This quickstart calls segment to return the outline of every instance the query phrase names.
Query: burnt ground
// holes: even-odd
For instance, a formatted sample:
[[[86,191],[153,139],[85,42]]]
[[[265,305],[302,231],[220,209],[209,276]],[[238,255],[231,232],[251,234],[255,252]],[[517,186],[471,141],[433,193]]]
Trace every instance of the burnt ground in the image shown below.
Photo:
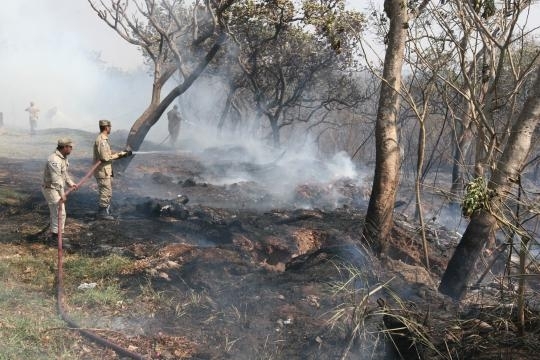
[[[199,154],[180,152],[176,153],[137,155],[126,171],[114,179],[114,212],[119,216],[116,221],[95,220],[97,194],[93,177],[68,199],[66,233],[70,247],[65,253],[101,257],[116,253],[132,260],[116,281],[129,299],[118,308],[77,309],[82,327],[99,329],[104,336],[149,358],[242,359],[399,359],[390,340],[400,343],[403,358],[526,359],[538,352],[540,325],[534,309],[529,312],[527,335],[519,338],[513,321],[516,309],[510,306],[512,291],[504,292],[494,273],[462,303],[456,303],[437,293],[437,284],[459,238],[455,233],[433,223],[428,232],[431,270],[427,272],[422,265],[422,249],[418,226],[396,210],[389,256],[382,260],[375,259],[364,246],[361,236],[366,204],[365,189],[351,181],[341,179],[325,184],[305,183],[291,188],[292,198],[285,200],[254,180],[212,184],[206,179],[217,179],[234,166],[264,178],[273,164],[255,165],[248,161],[237,163],[216,156],[213,163]],[[5,157],[0,159],[0,187],[27,194],[22,203],[0,206],[2,243],[30,247],[45,247],[43,231],[48,226],[48,210],[39,189],[46,150],[41,158]],[[89,153],[82,152],[71,160],[71,171],[75,179],[81,179],[90,166]],[[405,322],[408,328],[403,336],[385,337],[385,327],[402,328]],[[113,352],[95,358],[119,358]],[[67,302],[76,290],[67,288]],[[409,338],[414,338],[418,346],[412,346]],[[356,324],[363,325],[355,332]]]

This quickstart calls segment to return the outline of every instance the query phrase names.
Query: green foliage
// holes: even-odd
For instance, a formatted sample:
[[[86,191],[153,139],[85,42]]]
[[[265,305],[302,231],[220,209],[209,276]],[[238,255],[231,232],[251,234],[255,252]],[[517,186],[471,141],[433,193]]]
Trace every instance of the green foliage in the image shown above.
[[[495,3],[494,0],[473,0],[473,7],[475,11],[475,12],[479,13],[483,10],[482,14],[480,15],[485,19],[486,19],[494,15],[496,11]]]
[[[365,24],[365,18],[361,13],[353,11],[345,11],[345,1],[321,1],[317,2],[309,0],[303,1],[303,10],[306,23],[315,27],[317,33],[325,37],[329,42],[332,49],[338,53],[341,53],[343,47],[355,47],[359,38],[358,38]]]
[[[472,181],[468,183],[466,187],[466,192],[462,204],[462,213],[464,217],[469,217],[476,211],[484,209],[489,209],[489,201],[491,197],[491,191],[488,187],[487,182],[483,177],[477,177]]]

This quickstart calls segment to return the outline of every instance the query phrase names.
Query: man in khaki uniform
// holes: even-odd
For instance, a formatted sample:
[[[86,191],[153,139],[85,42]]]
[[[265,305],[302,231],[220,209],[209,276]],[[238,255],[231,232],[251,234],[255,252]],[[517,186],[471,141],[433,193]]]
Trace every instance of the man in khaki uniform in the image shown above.
[[[63,232],[66,216],[65,206],[64,203],[66,199],[65,192],[65,184],[76,191],[77,186],[70,176],[68,172],[69,163],[67,157],[72,152],[73,143],[71,139],[67,138],[58,139],[56,151],[48,157],[43,176],[42,192],[48,204],[50,212],[50,229],[53,241],[58,239],[58,232],[60,228]],[[61,207],[62,213],[61,225],[58,222],[58,206],[61,199],[62,201]]]
[[[110,147],[109,140],[109,135],[111,131],[111,122],[108,120],[100,120],[99,123],[100,132],[95,141],[93,151],[94,162],[101,161],[100,165],[96,169],[94,173],[97,182],[99,195],[99,208],[97,216],[99,219],[114,220],[114,218],[111,214],[110,210],[110,206],[112,195],[112,179],[113,175],[112,161],[128,156],[132,155],[132,151],[122,151],[117,153],[113,153]]]

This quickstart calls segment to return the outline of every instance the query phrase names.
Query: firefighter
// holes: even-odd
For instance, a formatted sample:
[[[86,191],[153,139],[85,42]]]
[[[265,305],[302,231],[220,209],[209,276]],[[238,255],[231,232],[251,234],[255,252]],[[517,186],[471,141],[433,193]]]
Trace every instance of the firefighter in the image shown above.
[[[168,124],[168,128],[170,139],[171,146],[174,146],[177,140],[179,134],[181,119],[181,117],[178,111],[178,106],[174,104],[173,109],[167,112]]]
[[[40,109],[35,106],[34,102],[30,102],[30,106],[24,110],[29,113],[30,134],[30,135],[34,135],[35,134],[35,130],[37,126],[37,121],[39,117],[39,115]]]
[[[112,161],[132,155],[132,151],[124,151],[113,153],[110,147],[109,140],[109,135],[111,131],[111,122],[108,120],[100,120],[99,125],[100,133],[97,137],[94,144],[93,151],[94,162],[101,161],[100,165],[96,169],[94,173],[97,182],[99,195],[98,206],[99,206],[98,210],[97,219],[114,220],[110,210],[110,206],[112,195],[112,177],[114,176],[113,172]]]
[[[73,190],[77,190],[77,185],[72,179],[68,171],[69,163],[67,159],[73,148],[73,143],[71,139],[67,138],[58,139],[56,151],[48,157],[44,170],[42,188],[42,192],[48,204],[50,215],[50,223],[51,241],[58,241],[58,231],[64,229],[66,215],[64,203],[66,199],[65,193],[66,185]],[[60,200],[62,200],[61,206],[62,214],[61,224],[58,223],[58,213]]]

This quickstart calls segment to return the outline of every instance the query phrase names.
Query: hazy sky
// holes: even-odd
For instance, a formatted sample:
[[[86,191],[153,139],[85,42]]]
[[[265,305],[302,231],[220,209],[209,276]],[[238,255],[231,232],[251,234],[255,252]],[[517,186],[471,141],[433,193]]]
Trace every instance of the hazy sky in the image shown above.
[[[2,44],[9,44],[9,50],[22,51],[36,50],[55,51],[54,49],[60,47],[60,51],[74,50],[79,52],[86,51],[96,51],[101,52],[103,59],[113,65],[132,68],[141,64],[140,55],[134,46],[128,44],[117,35],[98,18],[91,8],[86,0],[18,0],[3,2],[0,14],[0,31]]]
[[[0,109],[4,114],[4,123],[9,126],[27,127],[28,117],[24,110],[30,101],[34,101],[41,110],[40,128],[57,127],[70,127],[93,130],[98,118],[108,118],[121,123],[122,127],[128,128],[147,103],[150,92],[150,78],[144,75],[142,69],[142,57],[137,49],[123,40],[97,17],[86,0],[7,0],[2,2],[0,17],[0,67],[3,73],[0,88]],[[134,73],[139,68],[139,76],[121,79],[108,77],[94,59],[99,56],[106,66],[115,66]],[[384,0],[348,0],[349,6],[366,11],[374,4],[380,9]],[[56,108],[56,115],[46,118],[46,113],[53,114]]]
[[[28,117],[24,110],[30,101],[34,101],[41,111],[38,129],[53,127],[68,127],[95,130],[95,124],[99,118],[119,119],[125,127],[139,114],[145,102],[143,97],[148,95],[150,78],[141,73],[135,77],[121,79],[109,77],[104,70],[106,66],[120,67],[129,71],[135,71],[143,62],[137,49],[124,41],[100,20],[85,0],[17,0],[3,2],[0,14],[0,68],[3,72],[0,90],[0,111],[4,112],[4,122],[6,126],[27,127]],[[104,62],[100,66],[97,57]]]

